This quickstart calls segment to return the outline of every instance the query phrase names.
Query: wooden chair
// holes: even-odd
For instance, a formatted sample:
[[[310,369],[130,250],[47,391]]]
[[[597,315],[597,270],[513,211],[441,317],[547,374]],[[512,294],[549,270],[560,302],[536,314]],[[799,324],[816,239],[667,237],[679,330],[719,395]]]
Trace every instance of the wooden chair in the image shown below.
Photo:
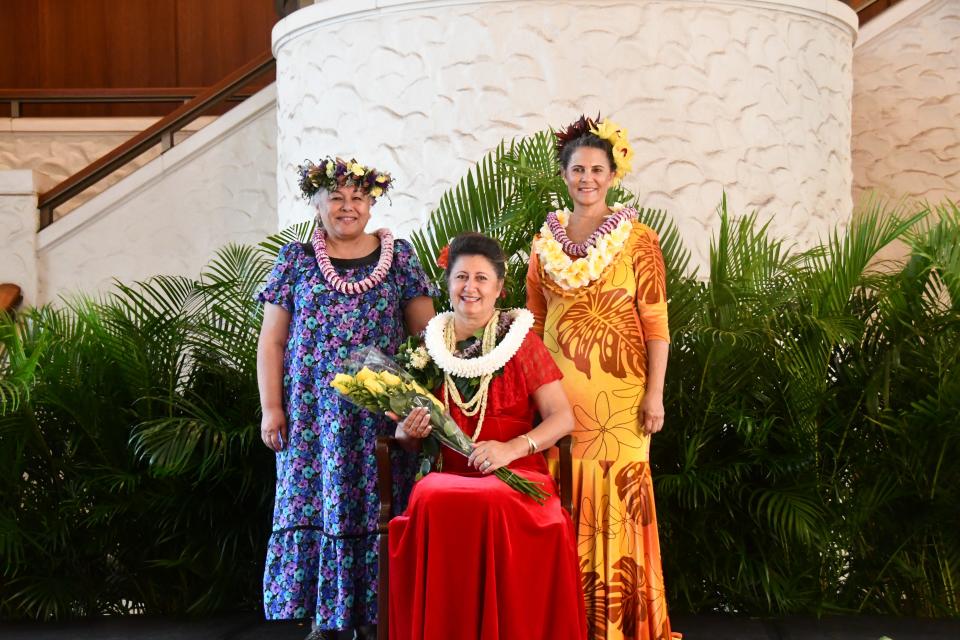
[[[378,522],[379,542],[379,583],[378,600],[379,618],[377,635],[379,640],[389,640],[389,552],[388,529],[390,520],[396,515],[393,508],[393,497],[391,451],[401,446],[394,437],[380,436],[376,444],[376,455],[378,471],[378,485],[380,500],[380,506]],[[557,484],[562,508],[572,515],[572,483],[573,479],[572,462],[572,437],[568,435],[560,439],[554,446],[559,450],[558,479]]]
[[[10,283],[0,284],[0,312],[11,313],[21,304],[23,296],[21,288],[17,285]]]

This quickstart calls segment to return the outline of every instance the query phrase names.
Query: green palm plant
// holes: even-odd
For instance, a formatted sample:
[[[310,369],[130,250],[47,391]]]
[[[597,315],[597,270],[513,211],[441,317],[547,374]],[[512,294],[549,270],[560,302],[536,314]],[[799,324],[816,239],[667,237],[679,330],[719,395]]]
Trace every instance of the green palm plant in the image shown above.
[[[258,446],[255,352],[260,316],[252,295],[267,275],[273,256],[258,248],[229,246],[219,252],[198,279],[158,277],[134,286],[119,285],[103,299],[76,298],[57,308],[39,308],[0,323],[6,390],[18,383],[17,396],[7,393],[0,422],[2,502],[0,506],[0,547],[3,551],[2,616],[51,618],[137,610],[149,612],[201,612],[257,605],[259,583],[272,494],[272,457]]]
[[[847,230],[804,252],[771,235],[757,214],[733,217],[722,200],[707,274],[695,274],[678,230],[664,211],[640,210],[641,219],[658,232],[667,267],[672,347],[666,394],[668,427],[653,439],[653,461],[665,571],[672,610],[732,612],[755,615],[843,611],[938,616],[960,616],[957,589],[960,549],[958,503],[960,434],[960,210],[950,202],[937,208],[934,223],[920,224],[926,214],[871,201]],[[252,301],[280,245],[307,240],[313,225],[305,222],[254,247],[228,246],[195,278],[157,277],[97,299],[80,297],[0,321],[0,617],[46,619],[109,613],[199,613],[259,606],[259,583],[273,487],[273,457],[258,444],[255,356],[261,309]],[[500,239],[510,259],[508,305],[523,305],[529,245],[547,210],[571,205],[555,160],[550,131],[498,146],[450,191],[412,242],[431,278],[441,279],[433,258],[460,230],[483,230]],[[906,262],[871,266],[879,249],[899,238],[909,248]],[[609,200],[637,204],[635,195],[618,189]]]

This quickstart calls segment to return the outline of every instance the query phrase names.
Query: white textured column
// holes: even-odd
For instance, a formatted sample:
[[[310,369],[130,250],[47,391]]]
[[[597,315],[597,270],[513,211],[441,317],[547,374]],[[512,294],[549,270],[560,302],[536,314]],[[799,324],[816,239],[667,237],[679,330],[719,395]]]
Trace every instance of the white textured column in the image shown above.
[[[773,220],[773,230],[805,247],[848,218],[852,211],[850,147],[853,43],[857,24],[854,12],[837,0],[629,0],[324,0],[290,15],[274,27],[273,44],[278,63],[278,214],[280,226],[308,217],[307,207],[297,200],[295,166],[306,158],[338,153],[395,172],[398,188],[391,207],[381,202],[374,210],[374,224],[388,224],[404,235],[422,222],[447,188],[502,139],[565,124],[583,113],[608,115],[628,129],[636,150],[635,171],[626,181],[648,207],[668,208],[703,265],[723,189],[737,213],[758,209]]]
[[[855,50],[855,79],[853,132],[854,192],[856,196],[875,189],[882,196],[940,203],[945,198],[960,201],[960,36],[960,3],[955,0],[906,0],[897,4],[865,26]]]
[[[36,240],[38,220],[37,193],[49,183],[42,174],[29,170],[0,170],[0,283],[10,283],[18,285],[22,289],[24,305],[36,304],[38,282]]]

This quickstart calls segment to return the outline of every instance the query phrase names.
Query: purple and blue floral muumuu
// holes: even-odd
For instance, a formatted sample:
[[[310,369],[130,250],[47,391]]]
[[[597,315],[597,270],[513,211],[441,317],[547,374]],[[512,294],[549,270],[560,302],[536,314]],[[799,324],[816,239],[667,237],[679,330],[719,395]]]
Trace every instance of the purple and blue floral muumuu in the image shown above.
[[[320,629],[340,629],[377,622],[378,545],[377,518],[379,505],[375,456],[376,437],[392,434],[396,425],[387,419],[354,407],[328,385],[354,349],[373,345],[391,356],[405,337],[403,310],[408,301],[419,296],[436,296],[436,289],[427,279],[408,241],[396,240],[393,263],[381,284],[360,295],[341,294],[328,286],[308,245],[294,243],[283,246],[258,300],[284,307],[292,316],[284,358],[283,398],[290,442],[276,457],[277,479],[272,533],[269,539],[264,576],[264,606],[266,619],[315,619]],[[416,470],[413,458],[400,454],[394,465],[395,501],[403,508]],[[332,260],[340,276],[355,282],[373,273],[380,251],[356,260]]]

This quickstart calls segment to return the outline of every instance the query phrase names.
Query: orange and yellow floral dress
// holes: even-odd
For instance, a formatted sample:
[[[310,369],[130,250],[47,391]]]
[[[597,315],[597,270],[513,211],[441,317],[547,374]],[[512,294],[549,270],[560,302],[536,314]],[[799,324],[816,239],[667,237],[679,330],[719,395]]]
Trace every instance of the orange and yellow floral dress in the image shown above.
[[[586,602],[589,637],[598,640],[665,640],[680,634],[672,634],[667,613],[649,461],[650,437],[642,433],[640,411],[647,371],[646,340],[669,340],[664,263],[655,231],[635,221],[621,251],[596,280],[574,291],[564,290],[544,272],[536,251],[532,249],[527,278],[527,305],[536,317],[535,331],[543,335],[544,342],[564,376],[562,382],[574,412],[574,519],[577,524],[581,577]]]

